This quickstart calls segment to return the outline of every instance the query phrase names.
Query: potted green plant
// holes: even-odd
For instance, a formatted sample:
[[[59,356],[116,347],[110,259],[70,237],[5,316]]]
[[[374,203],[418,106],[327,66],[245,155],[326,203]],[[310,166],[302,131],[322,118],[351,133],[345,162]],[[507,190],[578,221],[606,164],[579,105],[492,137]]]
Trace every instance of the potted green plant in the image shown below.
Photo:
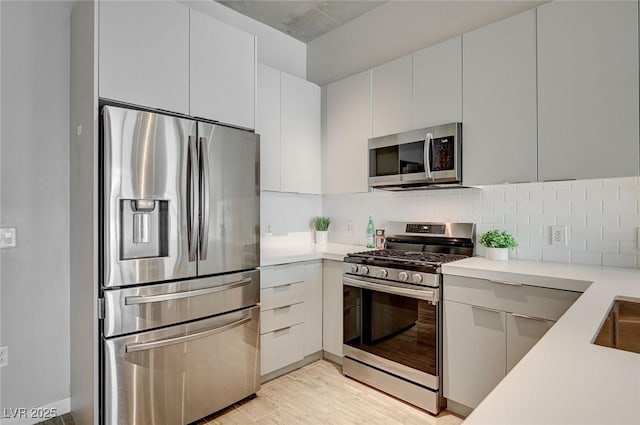
[[[315,217],[313,220],[313,226],[315,230],[315,236],[316,244],[326,244],[328,241],[328,230],[331,220],[329,217]]]
[[[490,230],[482,235],[480,239],[480,244],[486,247],[486,258],[494,260],[508,260],[508,250],[517,247],[518,245],[512,235],[505,231],[497,230]]]

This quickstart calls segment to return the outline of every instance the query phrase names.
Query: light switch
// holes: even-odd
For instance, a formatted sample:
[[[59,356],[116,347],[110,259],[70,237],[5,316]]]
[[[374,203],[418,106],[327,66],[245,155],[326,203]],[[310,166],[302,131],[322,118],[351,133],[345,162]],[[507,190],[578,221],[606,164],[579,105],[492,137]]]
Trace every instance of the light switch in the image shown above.
[[[5,227],[0,229],[0,249],[5,248],[14,248],[17,246],[16,229],[15,227]]]

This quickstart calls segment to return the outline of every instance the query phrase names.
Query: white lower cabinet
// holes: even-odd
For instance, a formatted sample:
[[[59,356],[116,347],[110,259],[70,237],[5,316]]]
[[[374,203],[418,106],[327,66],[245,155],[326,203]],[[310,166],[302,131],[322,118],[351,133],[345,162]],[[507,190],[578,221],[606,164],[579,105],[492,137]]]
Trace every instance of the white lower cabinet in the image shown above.
[[[261,375],[264,376],[302,360],[307,356],[322,351],[322,265],[320,261],[315,261],[264,267],[261,271]]]
[[[577,292],[553,289],[523,284],[512,278],[502,280],[491,280],[445,275],[443,287],[444,308],[443,335],[443,391],[446,398],[474,409],[540,339],[581,294]],[[541,277],[540,285],[545,284]]]
[[[323,310],[322,324],[323,338],[323,350],[328,353],[338,357],[343,357],[343,286],[342,282],[343,268],[343,262],[339,261],[323,260],[323,302],[322,306]]]

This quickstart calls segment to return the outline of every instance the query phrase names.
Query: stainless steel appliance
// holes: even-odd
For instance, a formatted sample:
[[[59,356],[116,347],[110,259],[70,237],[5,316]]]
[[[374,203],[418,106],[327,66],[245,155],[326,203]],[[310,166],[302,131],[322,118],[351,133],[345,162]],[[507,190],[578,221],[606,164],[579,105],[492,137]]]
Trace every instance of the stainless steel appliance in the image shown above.
[[[449,187],[462,184],[462,154],[461,150],[462,142],[462,124],[457,122],[448,124],[369,139],[369,176],[368,183],[371,187],[388,190],[404,190],[430,188]]]
[[[101,368],[102,422],[106,424],[188,424],[256,392],[259,387],[259,217],[259,162],[258,136],[254,133],[180,117],[108,105],[101,109],[101,172],[100,223],[102,241],[100,302],[104,310],[99,323],[102,341]]]
[[[343,373],[435,414],[439,413],[446,405],[442,395],[442,343],[441,264],[473,255],[475,225],[468,223],[389,223],[391,236],[387,237],[387,250],[350,253],[344,260],[343,291]]]

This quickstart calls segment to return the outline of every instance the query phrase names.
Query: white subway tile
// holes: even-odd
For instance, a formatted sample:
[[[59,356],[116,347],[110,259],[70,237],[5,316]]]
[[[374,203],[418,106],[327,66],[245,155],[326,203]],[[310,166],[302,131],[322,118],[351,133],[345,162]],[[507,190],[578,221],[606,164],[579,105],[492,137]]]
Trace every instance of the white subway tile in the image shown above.
[[[542,260],[545,261],[553,262],[570,263],[570,251],[567,249],[563,250],[551,249],[542,249]]]
[[[621,267],[634,268],[638,266],[638,257],[634,255],[618,254],[603,254],[603,260],[602,264],[605,266],[616,267]]]
[[[504,219],[505,223],[512,224],[528,224],[529,220],[529,215],[525,213],[505,213],[504,215]]]
[[[628,213],[624,212],[626,213],[620,213],[619,218],[619,223],[621,227],[640,227],[640,214]]]
[[[543,190],[543,183],[537,182],[532,182],[530,183],[522,183],[515,185],[517,191],[526,192],[539,192]]]
[[[633,213],[637,213],[637,200],[619,200],[603,202],[603,214],[610,214]]]
[[[571,201],[571,212],[574,213],[580,212],[587,213],[595,213],[599,214],[602,213],[602,207],[603,201],[598,199],[593,200],[592,199],[584,201]]]
[[[571,226],[569,230],[569,238],[574,239],[598,239],[598,240],[602,238],[602,227],[596,226]]]
[[[573,187],[569,189],[559,189],[557,192],[557,199],[560,201],[581,201],[586,200],[586,188],[573,188]]]
[[[608,253],[615,254],[619,253],[619,242],[617,241],[602,240],[592,239],[587,239],[587,251],[591,252]]]
[[[587,189],[586,193],[587,197],[587,200],[595,200],[610,201],[614,201],[619,199],[619,187],[610,187],[604,188],[597,188]]]
[[[586,189],[601,188],[602,186],[602,179],[592,179],[590,180],[579,180],[571,181],[571,187],[574,189]]]
[[[498,202],[494,202],[494,206],[493,207],[494,213],[512,214],[516,213],[516,204],[514,203]]]
[[[529,200],[532,202],[536,202],[555,201],[557,200],[557,191],[554,189],[546,189],[536,192],[530,192]]]
[[[585,252],[571,251],[571,263],[581,264],[596,265],[602,265],[602,254],[598,253],[590,252]]]
[[[571,183],[573,182],[566,180],[568,181],[564,181],[544,182],[543,185],[543,190],[551,190],[555,191],[563,189],[570,189],[571,187]]]
[[[561,214],[557,214],[556,218],[556,222],[558,225],[579,226],[586,226],[586,214],[582,213],[571,213],[569,214],[563,213]]]
[[[482,221],[483,223],[494,224],[500,224],[504,223],[504,218],[503,214],[496,214],[492,213],[488,214],[483,213],[482,216]]]
[[[640,187],[636,186],[632,186],[634,187],[621,187],[619,193],[621,201],[622,200],[636,200],[636,201],[640,200]]]
[[[543,205],[541,201],[534,202],[516,202],[516,211],[520,214],[542,214],[543,210]]]
[[[538,261],[542,261],[542,249],[538,248],[534,248],[518,247],[516,250],[516,257],[521,260]]]
[[[527,202],[529,201],[529,192],[518,190],[513,191],[505,192],[505,203]]]
[[[530,224],[540,224],[544,226],[555,225],[556,215],[555,213],[546,214],[548,213],[544,213],[542,214],[531,214],[530,217],[530,221],[529,219]]]
[[[537,248],[542,249],[550,247],[550,240],[549,236],[543,235],[534,234],[530,234],[528,237],[528,248]]]
[[[620,253],[623,254],[636,255],[640,255],[640,251],[638,248],[637,242],[633,241],[634,242],[628,241],[622,241],[619,243],[620,247]]]
[[[636,227],[621,227],[603,226],[602,240],[619,241],[636,241]]]
[[[636,177],[622,177],[618,178],[609,178],[603,179],[602,184],[604,188],[627,187],[633,187],[637,186],[637,182]]]
[[[602,226],[618,226],[618,214],[594,214],[588,213],[586,216],[586,225],[590,227],[595,226],[595,227]]]
[[[586,240],[582,239],[574,239],[570,238],[567,242],[567,247],[572,251],[586,251],[587,243],[586,245]]]
[[[571,214],[571,201],[561,201],[555,200],[553,201],[543,201],[543,213],[548,214],[552,213],[557,214]]]
[[[539,224],[516,224],[516,234],[523,236],[538,236],[543,237],[543,226]]]

